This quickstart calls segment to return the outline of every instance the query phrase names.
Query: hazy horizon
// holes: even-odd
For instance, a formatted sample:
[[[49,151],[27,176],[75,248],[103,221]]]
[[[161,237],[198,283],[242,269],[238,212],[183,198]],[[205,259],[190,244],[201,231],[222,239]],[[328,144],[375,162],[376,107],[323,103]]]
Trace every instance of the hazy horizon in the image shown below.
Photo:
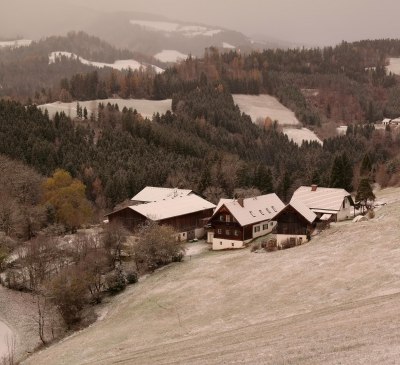
[[[343,40],[350,41],[371,38],[400,38],[400,30],[396,28],[397,14],[400,9],[400,2],[393,0],[383,0],[379,2],[370,0],[338,0],[334,2],[325,0],[299,0],[295,2],[288,0],[233,0],[228,3],[221,0],[203,0],[202,2],[190,0],[165,0],[161,1],[151,0],[116,0],[111,3],[105,0],[70,0],[67,4],[60,0],[38,0],[33,3],[27,0],[17,0],[4,5],[0,18],[0,37],[15,35],[25,35],[24,29],[35,29],[29,33],[42,36],[51,34],[46,34],[47,29],[53,32],[55,28],[60,32],[72,30],[74,26],[87,16],[89,23],[90,17],[102,12],[129,11],[142,12],[164,16],[173,20],[202,23],[214,26],[218,26],[242,32],[249,36],[256,35],[298,44],[319,45],[330,45],[339,43]]]

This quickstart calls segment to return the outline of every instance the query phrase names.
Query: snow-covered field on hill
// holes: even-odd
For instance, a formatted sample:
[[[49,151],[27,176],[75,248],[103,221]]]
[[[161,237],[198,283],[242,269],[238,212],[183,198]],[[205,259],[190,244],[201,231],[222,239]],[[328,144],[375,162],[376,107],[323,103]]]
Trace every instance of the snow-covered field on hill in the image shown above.
[[[32,42],[32,40],[22,39],[18,40],[6,41],[0,41],[0,48],[6,47],[15,48],[21,47],[24,46],[29,46]]]
[[[300,128],[302,129],[285,127],[284,129],[283,127],[283,133],[287,135],[289,139],[293,140],[296,144],[301,145],[303,141],[316,141],[322,145],[322,141],[318,138],[314,132],[306,128]]]
[[[111,63],[96,62],[87,60],[73,53],[62,51],[54,51],[49,56],[49,63],[54,63],[58,59],[63,56],[74,59],[78,59],[81,63],[89,65],[100,68],[107,67],[113,68],[118,70],[127,69],[131,68],[132,70],[136,70],[142,67],[146,67],[148,66],[140,63],[140,62],[133,60],[118,60],[111,64]],[[151,65],[157,73],[162,73],[164,70],[156,66]]]
[[[230,49],[235,49],[236,47],[231,44],[227,43],[228,42],[223,42],[222,45],[223,48]]]
[[[186,25],[178,23],[165,21],[158,21],[136,20],[130,20],[130,24],[140,26],[151,30],[165,32],[175,32],[180,33],[186,37],[204,36],[208,36],[210,37],[221,32],[221,29],[214,29],[203,26],[197,25]]]
[[[249,95],[235,94],[233,97],[234,101],[239,107],[241,111],[249,115],[254,123],[260,119],[264,120],[267,116],[273,121],[277,120],[279,125],[283,126],[283,132],[297,144],[301,144],[303,140],[323,142],[321,141],[314,132],[306,128],[296,128],[300,125],[300,121],[296,117],[293,111],[290,110],[283,105],[274,97],[266,94],[260,95]]]
[[[171,110],[172,99],[160,100],[127,99],[96,99],[98,100],[80,101],[79,104],[82,108],[86,107],[88,111],[88,116],[92,113],[97,114],[98,104],[103,103],[104,105],[111,104],[118,104],[119,110],[121,110],[125,107],[135,109],[144,117],[151,118],[154,113],[165,114],[166,110]],[[38,107],[43,110],[47,109],[51,118],[58,112],[63,112],[72,118],[77,117],[77,109],[76,111],[77,102],[66,103],[58,102],[40,105]]]
[[[254,123],[260,118],[264,120],[268,116],[272,121],[277,120],[280,125],[299,125],[300,123],[293,112],[280,103],[275,97],[266,94],[260,95],[251,95],[235,94],[233,97],[234,101],[239,107],[241,111],[249,115]]]
[[[164,50],[154,55],[153,57],[163,62],[176,62],[181,60],[185,60],[187,57],[187,55],[175,50]]]
[[[389,58],[389,65],[386,67],[388,72],[392,72],[393,74],[400,75],[400,58]]]

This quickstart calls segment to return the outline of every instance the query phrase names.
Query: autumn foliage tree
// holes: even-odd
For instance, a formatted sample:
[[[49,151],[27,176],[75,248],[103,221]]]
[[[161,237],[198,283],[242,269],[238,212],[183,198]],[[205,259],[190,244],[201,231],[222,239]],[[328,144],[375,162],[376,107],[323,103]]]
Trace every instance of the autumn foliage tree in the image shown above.
[[[54,211],[54,222],[65,225],[67,229],[74,231],[83,224],[87,223],[90,219],[92,215],[92,209],[90,204],[85,195],[85,185],[77,179],[71,177],[71,175],[66,171],[58,168],[51,177],[45,180],[43,184],[43,196],[44,204],[48,207],[48,211]]]

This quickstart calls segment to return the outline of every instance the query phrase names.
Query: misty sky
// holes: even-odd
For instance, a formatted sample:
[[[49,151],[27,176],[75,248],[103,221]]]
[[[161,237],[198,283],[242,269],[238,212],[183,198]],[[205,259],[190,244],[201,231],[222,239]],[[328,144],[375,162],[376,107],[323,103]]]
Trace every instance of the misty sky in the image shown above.
[[[60,12],[58,22],[63,23],[65,14],[70,17],[65,7],[75,5],[84,11],[99,11],[103,12],[125,10],[163,15],[176,20],[199,22],[210,25],[215,25],[243,32],[248,35],[254,35],[258,34],[295,43],[314,45],[325,45],[337,43],[343,40],[354,40],[370,38],[400,38],[399,16],[400,12],[400,0],[237,0],[67,0],[15,0],[10,2],[2,1],[0,20],[4,22],[12,18],[12,13],[18,12],[21,22],[27,21],[21,13],[21,8],[34,6],[36,10],[28,10],[24,16],[35,17],[40,27],[44,21],[42,17],[46,15],[46,7],[52,7],[59,6]]]

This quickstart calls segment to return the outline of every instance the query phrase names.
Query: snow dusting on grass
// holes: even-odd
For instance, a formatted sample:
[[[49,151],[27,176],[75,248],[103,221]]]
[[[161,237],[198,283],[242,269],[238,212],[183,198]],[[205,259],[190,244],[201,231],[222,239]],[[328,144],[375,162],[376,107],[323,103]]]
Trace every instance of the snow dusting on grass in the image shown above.
[[[104,105],[111,104],[118,104],[119,110],[121,110],[125,107],[135,109],[144,117],[151,118],[156,113],[165,114],[167,110],[171,110],[172,99],[158,100],[128,99],[96,99],[98,100],[82,101],[78,102],[82,108],[87,107],[89,117],[92,112],[96,117],[99,103],[103,103]],[[46,104],[37,106],[44,111],[47,109],[51,119],[58,112],[64,112],[68,117],[74,118],[78,115],[76,110],[77,102],[66,103],[58,102]]]
[[[205,251],[155,272],[144,281],[129,287],[112,302],[107,316],[101,321],[28,359],[25,363],[38,365],[89,364],[105,365],[110,363],[133,364],[272,364],[369,364],[396,363],[399,355],[400,320],[398,314],[400,302],[400,250],[398,221],[400,217],[400,201],[382,207],[373,219],[355,224],[350,221],[333,224],[309,243],[287,250],[254,255],[249,249],[220,252]],[[387,192],[383,191],[377,193],[379,200],[383,194],[388,201],[394,201],[400,194],[399,188]]]
[[[388,72],[392,72],[393,74],[400,75],[400,58],[389,58],[389,64],[386,68]]]
[[[204,26],[196,25],[184,25],[179,23],[162,21],[157,21],[135,20],[130,20],[130,24],[140,26],[154,31],[169,32],[173,32],[180,33],[184,36],[187,37],[204,36],[211,37],[221,32],[221,29],[212,29]]]
[[[118,60],[111,64],[110,63],[106,63],[90,61],[80,57],[73,53],[61,51],[52,52],[49,56],[49,64],[56,62],[56,60],[64,56],[68,58],[75,59],[79,60],[81,63],[89,65],[100,68],[108,67],[119,70],[126,69],[138,70],[139,69],[148,67],[146,65],[134,60]],[[153,65],[149,65],[154,68],[157,73],[161,73],[165,70]]]
[[[10,47],[11,48],[16,48],[20,47],[29,46],[32,42],[32,40],[22,39],[18,40],[8,41],[0,41],[0,48]]]
[[[163,62],[176,62],[180,60],[185,60],[187,57],[187,55],[175,50],[164,50],[154,55],[154,59],[155,58]]]
[[[12,339],[13,333],[9,327],[3,322],[0,319],[0,363],[2,358],[2,357],[7,355],[8,351],[8,347],[7,343]]]

